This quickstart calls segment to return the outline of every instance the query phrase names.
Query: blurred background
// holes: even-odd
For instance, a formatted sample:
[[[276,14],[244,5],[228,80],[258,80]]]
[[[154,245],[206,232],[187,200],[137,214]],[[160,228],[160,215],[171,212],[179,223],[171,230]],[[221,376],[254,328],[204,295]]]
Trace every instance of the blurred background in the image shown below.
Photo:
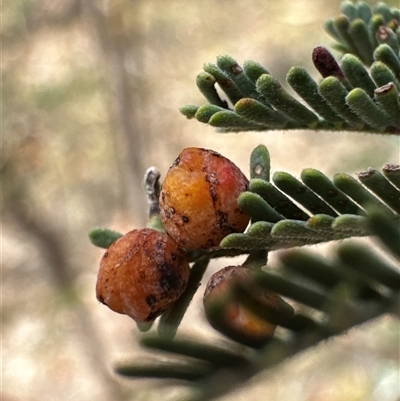
[[[114,362],[144,356],[135,343],[136,326],[128,317],[115,314],[96,301],[94,289],[99,261],[104,251],[90,244],[86,233],[95,226],[105,226],[124,233],[146,224],[147,206],[141,185],[144,172],[149,166],[156,165],[164,175],[182,148],[189,146],[212,148],[232,160],[247,174],[250,151],[261,142],[268,147],[272,156],[272,171],[283,170],[298,176],[304,167],[318,168],[329,176],[338,171],[354,173],[370,167],[379,168],[386,162],[399,163],[399,142],[396,138],[360,134],[301,131],[228,134],[218,134],[210,127],[184,118],[177,109],[184,104],[206,104],[194,83],[205,62],[214,62],[217,55],[227,53],[241,64],[246,60],[257,60],[282,82],[288,70],[295,65],[305,66],[317,78],[310,56],[314,46],[333,44],[321,26],[326,19],[339,14],[340,1],[327,0],[268,1],[210,0],[194,1],[172,0],[3,0],[2,5],[3,20],[2,83],[2,256],[1,277],[2,311],[2,401],[90,401],[157,400],[162,393],[164,400],[173,400],[184,391],[184,386],[149,380],[127,381],[112,375]],[[388,316],[371,323],[309,351],[252,380],[249,385],[224,398],[237,400],[264,399],[284,401],[399,400],[399,324]],[[182,323],[182,332],[217,339],[218,335],[208,326],[201,312],[201,288]],[[222,260],[211,264],[207,277],[226,263]],[[398,0],[386,1],[389,6],[399,6]]]

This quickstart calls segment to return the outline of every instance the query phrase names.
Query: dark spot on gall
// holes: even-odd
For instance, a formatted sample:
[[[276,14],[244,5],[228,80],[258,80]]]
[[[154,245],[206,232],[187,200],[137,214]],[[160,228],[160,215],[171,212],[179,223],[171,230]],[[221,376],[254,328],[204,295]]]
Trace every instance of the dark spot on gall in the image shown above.
[[[217,175],[215,172],[210,172],[212,173],[207,174],[205,178],[207,182],[208,182],[213,185],[218,185],[219,183]]]
[[[107,252],[105,252],[104,257],[108,257],[109,253]]]
[[[218,222],[220,227],[222,227],[228,223],[228,218],[227,213],[221,212],[223,211],[218,210],[217,212],[218,218]]]
[[[158,264],[157,267],[158,271],[163,272],[169,267],[164,263],[160,263],[162,264]]]
[[[216,202],[218,198],[218,196],[217,192],[214,187],[211,187],[210,190],[210,194],[213,201],[214,202]]]
[[[206,249],[216,246],[216,245],[213,239],[209,238],[206,243],[206,246],[203,248]]]
[[[175,214],[175,209],[172,207],[170,207],[169,212],[170,210],[171,214]]]
[[[162,278],[160,282],[161,287],[167,291],[174,290],[178,289],[180,287],[181,283],[180,277],[170,271],[166,271]]]
[[[175,261],[177,257],[173,252],[171,255],[172,260],[174,260]]]
[[[180,157],[177,157],[173,163],[172,166],[177,166],[180,162]]]
[[[188,217],[184,215],[183,217],[182,215],[182,220],[184,223],[188,223],[189,222],[189,218]]]
[[[153,321],[157,316],[159,316],[162,311],[159,309],[156,310],[152,312],[147,316],[146,321],[151,322],[149,321]]]
[[[146,301],[149,306],[152,307],[156,301],[157,301],[156,296],[152,295],[148,295],[150,296],[147,296]]]

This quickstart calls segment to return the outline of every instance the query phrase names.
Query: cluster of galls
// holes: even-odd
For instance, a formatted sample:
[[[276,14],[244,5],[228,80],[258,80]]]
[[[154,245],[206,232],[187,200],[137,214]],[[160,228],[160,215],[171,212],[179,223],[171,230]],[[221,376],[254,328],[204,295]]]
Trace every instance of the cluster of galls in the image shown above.
[[[230,233],[243,232],[249,223],[250,217],[238,207],[237,199],[240,194],[248,189],[249,181],[235,164],[214,151],[198,148],[187,148],[182,151],[169,170],[162,185],[160,196],[160,215],[166,234],[149,228],[131,231],[113,243],[105,253],[101,261],[96,287],[96,292],[98,300],[116,312],[128,315],[138,322],[148,322],[153,320],[172,305],[181,296],[187,285],[190,273],[186,252],[193,250],[209,250],[218,246],[221,240]],[[225,289],[224,280],[229,281],[233,274],[226,275],[224,270],[212,277],[207,287],[204,298],[204,304],[207,310],[208,300]],[[229,313],[234,325],[244,321],[247,326],[251,325],[250,318],[243,320],[243,313],[233,307]]]

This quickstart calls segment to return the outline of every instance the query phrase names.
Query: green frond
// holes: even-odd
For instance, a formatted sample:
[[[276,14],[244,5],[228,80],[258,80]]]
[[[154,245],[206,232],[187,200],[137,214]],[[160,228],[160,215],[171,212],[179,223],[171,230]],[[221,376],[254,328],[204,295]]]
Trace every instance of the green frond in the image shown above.
[[[400,134],[400,109],[398,96],[400,67],[400,9],[391,9],[383,3],[379,3],[373,10],[366,3],[345,1],[341,6],[342,16],[328,20],[325,24],[325,28],[335,41],[334,47],[344,54],[338,63],[328,50],[320,45],[312,51],[312,61],[323,79],[317,83],[303,67],[294,67],[288,72],[286,80],[300,98],[299,100],[291,96],[266,68],[254,61],[246,61],[242,67],[229,55],[218,55],[216,64],[206,63],[203,71],[197,78],[197,86],[211,105],[198,107],[190,105],[184,106],[179,110],[188,118],[193,118],[217,128],[219,132],[257,131],[301,129],[353,131],[368,132],[380,134]],[[229,101],[233,108],[219,95],[215,85],[218,85]],[[391,96],[383,96],[389,92]]]
[[[300,173],[301,180],[285,172],[276,171],[270,183],[268,173],[263,180],[253,173],[258,169],[270,171],[270,157],[266,148],[260,144],[254,151],[251,157],[250,164],[251,178],[248,191],[241,194],[238,199],[239,206],[252,217],[251,224],[245,233],[230,234],[222,240],[221,244],[223,248],[250,252],[259,249],[273,250],[313,244],[357,236],[371,235],[365,222],[368,210],[373,205],[395,221],[400,222],[400,192],[397,181],[400,174],[400,166],[388,165],[382,169],[382,172],[372,169],[359,173],[357,179],[344,173],[338,173],[331,179],[318,170],[307,168]],[[262,161],[258,155],[264,153],[267,157]]]
[[[392,225],[392,220],[375,209],[367,219],[367,224],[382,242],[385,255],[354,243],[344,242],[340,245],[334,258],[325,259],[310,251],[290,250],[280,254],[280,269],[255,269],[249,282],[238,281],[226,297],[215,302],[212,306],[209,318],[214,319],[220,325],[219,330],[234,341],[225,340],[214,345],[206,339],[190,339],[180,335],[174,341],[153,334],[141,336],[140,343],[145,349],[158,351],[158,357],[138,362],[125,363],[116,367],[117,374],[132,377],[170,378],[178,379],[192,390],[192,396],[186,399],[193,401],[211,400],[230,391],[258,373],[333,336],[339,335],[357,326],[388,312],[399,317],[400,275],[398,268],[389,256],[399,257],[398,252],[392,254],[390,241],[382,233],[387,225]],[[277,335],[264,341],[252,343],[244,340],[246,347],[236,343],[242,340],[222,324],[220,315],[233,300],[240,303],[255,315],[269,322],[273,322],[291,335]],[[254,295],[256,287],[280,294],[288,300],[279,314],[262,304]],[[308,306],[307,313],[297,311],[299,305]],[[396,225],[395,232],[396,239],[400,238],[400,229]]]

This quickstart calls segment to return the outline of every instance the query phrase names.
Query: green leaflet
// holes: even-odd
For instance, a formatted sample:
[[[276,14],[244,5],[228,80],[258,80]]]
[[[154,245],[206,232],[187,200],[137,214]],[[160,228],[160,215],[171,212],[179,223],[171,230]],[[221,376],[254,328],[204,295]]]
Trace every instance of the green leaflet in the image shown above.
[[[106,228],[97,227],[99,228],[93,228],[89,233],[89,238],[92,243],[96,246],[107,249],[109,246],[119,238],[123,236],[124,235],[120,233]]]

